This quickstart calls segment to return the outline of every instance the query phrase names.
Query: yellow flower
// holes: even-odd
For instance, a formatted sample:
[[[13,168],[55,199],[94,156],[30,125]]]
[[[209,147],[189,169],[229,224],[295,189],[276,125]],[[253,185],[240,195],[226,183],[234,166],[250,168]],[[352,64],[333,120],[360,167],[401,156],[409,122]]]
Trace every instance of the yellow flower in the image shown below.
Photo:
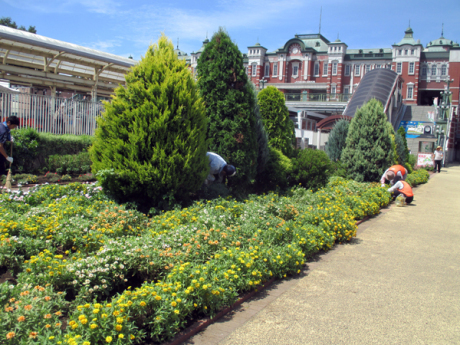
[[[49,340],[53,340],[55,337],[54,336],[50,336],[49,339]]]
[[[131,340],[134,340],[135,338],[135,336],[131,334],[130,337]]]
[[[119,333],[122,329],[122,325],[118,324],[115,326],[116,331],[119,331]]]
[[[160,299],[161,301],[161,296],[158,296],[158,295],[154,298],[159,301]]]
[[[107,336],[105,340],[106,340],[107,343],[111,343],[112,341],[112,337],[111,336]]]
[[[115,320],[117,320],[117,323],[122,324],[124,320],[122,319],[124,318],[119,317]]]
[[[179,310],[175,309],[177,310],[174,310],[175,315],[176,314],[179,314],[180,313]]]
[[[100,310],[98,309],[94,309],[93,312],[95,314],[99,313]]]
[[[92,329],[96,329],[98,326],[98,325],[93,323],[91,324],[90,325],[91,330]]]
[[[172,304],[171,305],[174,307],[178,304],[174,301],[170,303]]]
[[[144,307],[145,305],[146,307],[146,303],[143,301],[141,301],[140,304],[140,306]]]

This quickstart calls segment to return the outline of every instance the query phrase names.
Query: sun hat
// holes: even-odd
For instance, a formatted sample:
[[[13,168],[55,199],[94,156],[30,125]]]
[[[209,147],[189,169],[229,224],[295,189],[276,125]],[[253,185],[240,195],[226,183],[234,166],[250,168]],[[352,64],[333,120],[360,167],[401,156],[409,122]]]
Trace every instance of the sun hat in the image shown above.
[[[442,149],[442,147],[440,146],[438,146],[437,149]]]

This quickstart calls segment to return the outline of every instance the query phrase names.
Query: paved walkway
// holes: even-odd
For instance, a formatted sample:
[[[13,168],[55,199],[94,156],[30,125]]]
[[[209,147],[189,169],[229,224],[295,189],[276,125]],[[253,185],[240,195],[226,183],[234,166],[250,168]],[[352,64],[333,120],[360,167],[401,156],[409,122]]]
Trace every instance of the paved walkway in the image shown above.
[[[320,256],[316,262],[309,263],[302,276],[279,283],[254,300],[244,304],[231,315],[210,326],[204,331],[191,338],[186,344],[204,345],[217,344],[269,345],[314,344],[460,344],[460,166],[456,165],[448,168],[433,176],[429,183],[418,187],[415,191],[415,199],[412,205],[400,208],[392,206],[388,211],[359,226],[357,238],[350,244],[337,246],[330,252]]]

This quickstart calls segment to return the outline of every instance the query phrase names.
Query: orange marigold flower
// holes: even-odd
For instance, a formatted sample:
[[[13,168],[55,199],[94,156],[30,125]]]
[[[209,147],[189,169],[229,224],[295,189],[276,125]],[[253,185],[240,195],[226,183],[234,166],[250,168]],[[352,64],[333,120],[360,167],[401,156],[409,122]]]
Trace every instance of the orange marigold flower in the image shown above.
[[[47,314],[43,317],[46,319],[48,319],[52,317],[52,315],[51,314]]]
[[[45,301],[47,301],[51,300],[51,297],[47,296],[44,297]]]
[[[5,311],[8,312],[12,311],[15,309],[12,307],[5,307]]]
[[[51,328],[51,325],[50,324],[46,324],[45,327],[46,328]]]
[[[11,339],[16,336],[15,332],[9,332],[10,333],[7,333],[6,337],[7,339]]]
[[[18,319],[18,322],[22,322],[25,321],[25,317],[23,316],[19,316],[21,317],[18,317],[17,321]]]
[[[62,315],[62,312],[60,311],[58,311],[54,313],[55,315],[60,316]]]
[[[30,332],[29,337],[30,338],[34,339],[35,338],[38,336],[38,332]]]

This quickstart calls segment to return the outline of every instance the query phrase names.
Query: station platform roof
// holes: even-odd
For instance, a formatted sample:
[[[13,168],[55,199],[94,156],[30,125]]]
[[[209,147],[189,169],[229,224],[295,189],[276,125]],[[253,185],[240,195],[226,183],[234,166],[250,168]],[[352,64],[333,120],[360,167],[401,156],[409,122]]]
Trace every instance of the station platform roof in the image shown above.
[[[0,25],[0,79],[7,80],[14,84],[36,87],[55,87],[60,90],[83,92],[95,92],[108,97],[119,84],[125,85],[124,77],[130,68],[135,65],[137,61],[70,43],[31,33],[6,27]]]

